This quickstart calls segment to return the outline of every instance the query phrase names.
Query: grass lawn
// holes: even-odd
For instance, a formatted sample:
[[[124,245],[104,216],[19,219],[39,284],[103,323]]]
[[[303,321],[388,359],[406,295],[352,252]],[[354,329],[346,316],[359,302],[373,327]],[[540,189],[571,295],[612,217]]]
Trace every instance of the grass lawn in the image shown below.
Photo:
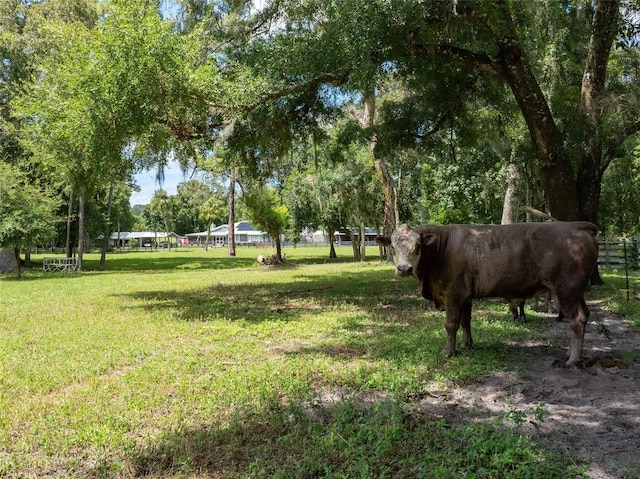
[[[501,428],[501,417],[493,424],[454,426],[418,414],[410,405],[432,381],[463,381],[504,368],[528,353],[505,340],[534,337],[549,324],[543,316],[531,313],[527,324],[513,323],[504,302],[483,302],[474,307],[474,349],[447,360],[440,355],[445,339],[443,314],[419,298],[417,281],[394,278],[391,265],[375,260],[352,264],[348,247],[337,250],[341,259],[328,261],[328,248],[287,248],[288,263],[274,268],[258,266],[254,259],[262,250],[240,248],[237,258],[226,258],[226,249],[112,253],[107,257],[107,271],[97,272],[98,255],[86,254],[83,273],[43,273],[37,266],[44,255],[33,256],[34,267],[25,271],[21,280],[5,275],[0,280],[0,475],[11,477],[321,477],[344,478],[415,477],[434,478],[465,477],[582,477],[570,457],[540,449],[528,438]],[[624,308],[619,295],[610,288],[596,291],[615,307]],[[620,276],[612,275],[611,280],[619,287]],[[638,318],[638,310],[625,313]]]

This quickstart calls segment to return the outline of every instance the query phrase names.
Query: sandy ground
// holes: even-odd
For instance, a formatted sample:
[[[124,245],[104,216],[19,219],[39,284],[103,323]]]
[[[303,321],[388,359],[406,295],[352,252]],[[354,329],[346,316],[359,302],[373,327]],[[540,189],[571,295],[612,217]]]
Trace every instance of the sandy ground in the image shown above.
[[[640,331],[632,329],[624,320],[612,313],[604,310],[596,303],[590,303],[591,317],[585,338],[583,367],[563,368],[563,353],[558,348],[566,348],[569,342],[567,323],[556,324],[549,315],[550,327],[546,336],[536,343],[525,344],[533,351],[534,357],[525,363],[515,364],[513,370],[484,377],[463,386],[444,386],[434,384],[420,400],[420,406],[425,412],[446,418],[450,422],[461,422],[499,416],[512,418],[504,421],[520,433],[530,434],[540,445],[558,447],[572,453],[590,466],[588,477],[595,479],[623,479],[640,478]]]

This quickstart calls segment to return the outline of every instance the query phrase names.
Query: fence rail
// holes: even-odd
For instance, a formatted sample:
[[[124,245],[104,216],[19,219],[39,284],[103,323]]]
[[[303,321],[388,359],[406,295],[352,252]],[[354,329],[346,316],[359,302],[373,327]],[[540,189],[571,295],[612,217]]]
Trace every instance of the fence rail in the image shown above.
[[[599,246],[598,267],[602,269],[621,269],[627,267],[631,269],[636,269],[640,266],[639,261],[640,252],[639,247],[639,238],[603,238],[599,240]]]

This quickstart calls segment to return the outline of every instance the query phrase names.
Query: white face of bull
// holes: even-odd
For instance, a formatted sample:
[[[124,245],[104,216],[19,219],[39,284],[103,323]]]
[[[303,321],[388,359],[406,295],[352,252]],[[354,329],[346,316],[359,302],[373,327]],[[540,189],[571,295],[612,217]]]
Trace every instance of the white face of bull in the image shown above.
[[[385,237],[378,237],[375,241],[384,246],[391,246],[391,249],[396,269],[396,275],[401,276],[409,276],[414,275],[419,263],[421,251],[421,236],[416,232],[407,224],[402,224],[392,233],[391,238]]]

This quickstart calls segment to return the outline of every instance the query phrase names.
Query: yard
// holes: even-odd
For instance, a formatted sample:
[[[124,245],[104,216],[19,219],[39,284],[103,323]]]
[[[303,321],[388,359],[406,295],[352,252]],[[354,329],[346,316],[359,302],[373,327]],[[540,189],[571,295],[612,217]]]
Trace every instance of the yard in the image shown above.
[[[300,477],[362,478],[399,477],[447,478],[451,477],[550,478],[586,477],[594,468],[589,456],[531,433],[531,422],[543,424],[553,405],[540,401],[536,409],[493,411],[480,420],[470,406],[455,417],[436,399],[449,391],[476,390],[480,381],[513,373],[540,358],[539,342],[551,328],[565,333],[566,325],[557,325],[545,315],[528,311],[529,323],[514,323],[504,302],[484,301],[474,307],[475,348],[448,360],[440,355],[444,342],[443,314],[418,297],[417,281],[394,278],[391,266],[372,259],[365,263],[350,263],[351,248],[338,250],[341,260],[328,262],[328,248],[288,248],[286,264],[273,268],[258,266],[256,249],[239,248],[237,258],[226,258],[225,248],[110,254],[105,272],[96,272],[99,256],[85,255],[85,273],[42,272],[37,263],[18,280],[10,274],[0,278],[0,474],[9,477]],[[638,274],[632,277],[632,301],[610,287],[593,288],[589,294],[603,310],[618,310],[630,320],[629,331],[639,337]],[[550,371],[571,377],[589,374],[588,370],[552,368],[552,360],[563,356],[567,338],[563,333],[544,348]],[[623,373],[637,393],[639,362],[633,349],[622,355],[628,366]],[[589,329],[603,338],[608,327],[596,320]],[[607,283],[624,288],[622,275],[606,274]],[[640,474],[637,463],[619,466]],[[594,356],[588,338],[584,354]]]

